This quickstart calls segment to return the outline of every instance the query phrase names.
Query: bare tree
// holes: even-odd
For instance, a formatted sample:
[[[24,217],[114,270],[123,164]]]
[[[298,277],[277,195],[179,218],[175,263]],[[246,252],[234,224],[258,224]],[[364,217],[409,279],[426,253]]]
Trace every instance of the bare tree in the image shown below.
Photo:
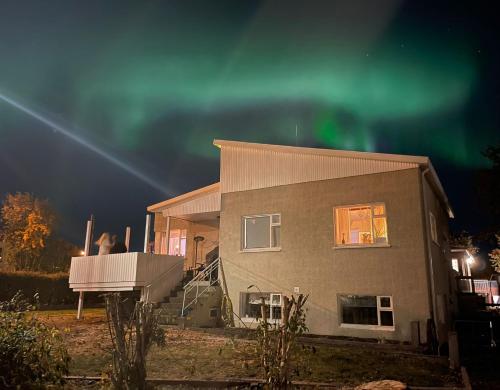
[[[113,371],[111,377],[113,387],[117,389],[134,390],[141,390],[146,389],[146,357],[150,348],[154,343],[161,346],[165,344],[164,331],[159,327],[157,317],[154,313],[152,305],[142,302],[137,302],[132,313],[128,317],[124,303],[118,292],[105,295],[107,320],[112,342]]]
[[[293,295],[291,299],[287,296],[283,296],[283,301],[281,323],[277,324],[272,324],[268,322],[265,298],[261,296],[261,321],[257,329],[261,363],[265,376],[267,382],[271,388],[286,388],[290,383],[290,368],[293,349],[294,349],[297,337],[308,331],[305,322],[306,317],[304,306],[308,297],[301,294],[296,299]]]

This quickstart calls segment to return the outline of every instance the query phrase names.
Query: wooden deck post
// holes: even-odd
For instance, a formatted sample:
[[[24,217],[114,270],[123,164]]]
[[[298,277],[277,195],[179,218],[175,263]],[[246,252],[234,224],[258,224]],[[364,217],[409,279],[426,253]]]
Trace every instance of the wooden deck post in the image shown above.
[[[84,252],[84,256],[89,256],[91,252],[92,239],[92,235],[94,220],[92,215],[91,219],[87,221],[86,234]],[[84,292],[80,290],[79,294],[78,305],[77,316],[77,320],[78,320],[82,319],[82,315],[84,298]]]
[[[130,226],[128,226],[126,227],[125,238],[125,245],[127,249],[127,252],[131,251],[130,250],[129,246],[130,242],[131,229]]]
[[[149,253],[149,244],[150,226],[150,219],[151,215],[147,213],[146,218],[145,232],[144,243],[144,248],[143,252],[145,253]]]
[[[171,218],[169,215],[166,220],[166,243],[165,248],[166,246],[166,253],[164,254],[168,255],[169,254],[170,240],[170,230]]]
[[[78,320],[82,319],[82,315],[84,296],[84,292],[82,291],[80,291],[79,294],[78,306],[77,317]]]

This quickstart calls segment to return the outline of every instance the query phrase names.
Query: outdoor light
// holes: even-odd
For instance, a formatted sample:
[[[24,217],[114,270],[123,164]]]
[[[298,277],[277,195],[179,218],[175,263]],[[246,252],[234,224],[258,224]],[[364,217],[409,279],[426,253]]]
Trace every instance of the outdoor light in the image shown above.
[[[473,265],[475,261],[475,259],[471,256],[469,256],[466,260],[468,265]]]
[[[81,250],[80,253],[81,257],[82,256],[85,254],[84,250]]]

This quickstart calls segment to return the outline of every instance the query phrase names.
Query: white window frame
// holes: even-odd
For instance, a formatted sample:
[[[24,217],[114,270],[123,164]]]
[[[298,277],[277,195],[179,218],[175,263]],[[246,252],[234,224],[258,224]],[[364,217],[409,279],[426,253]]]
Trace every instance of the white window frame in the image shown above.
[[[281,318],[277,319],[273,319],[273,312],[272,308],[275,307],[282,307],[283,303],[283,298],[282,293],[278,293],[274,292],[270,293],[266,292],[262,292],[261,295],[265,295],[269,294],[270,318],[268,318],[268,322],[272,323],[277,324],[281,323]],[[262,320],[255,317],[248,317],[244,316],[243,312],[240,310],[241,317],[241,321],[244,322],[255,322],[260,321]],[[273,304],[273,296],[279,296],[279,304]],[[250,294],[250,292],[246,291],[248,292],[241,292],[244,294]]]
[[[242,252],[250,252],[273,251],[281,251],[281,213],[273,213],[271,214],[246,215],[242,217],[243,228],[242,231],[243,236],[242,243]],[[269,217],[269,247],[257,248],[247,248],[247,219],[258,218],[260,217]],[[273,247],[272,244],[272,235],[273,227],[280,227],[280,245]],[[273,217],[278,216],[278,222],[273,222]]]
[[[387,214],[387,210],[385,202],[369,202],[371,203],[366,203],[350,205],[341,205],[333,207],[333,227],[334,248],[355,248],[378,247],[386,247],[390,246],[389,241],[389,230]],[[371,215],[371,233],[373,240],[375,240],[374,233],[375,229],[374,224],[374,219],[379,218],[385,218],[386,232],[387,237],[385,243],[377,243],[375,242],[366,244],[362,243],[354,243],[338,244],[336,235],[337,213],[337,209],[344,209],[359,208],[361,207],[370,207]],[[374,212],[374,208],[381,205],[382,205],[384,209],[384,214],[380,214],[375,216]],[[350,236],[350,218],[348,222],[349,230],[349,238]],[[360,234],[364,232],[359,232]]]
[[[429,222],[431,238],[434,243],[438,245],[439,245],[438,235],[437,232],[437,228],[436,219],[434,215],[430,210],[429,212]]]
[[[383,295],[379,296],[362,294],[339,294],[339,298],[345,295],[360,296],[367,296],[376,297],[377,307],[377,325],[373,324],[358,324],[344,323],[342,316],[342,306],[339,299],[339,309],[340,327],[345,328],[361,329],[372,330],[376,330],[395,331],[395,318],[393,304],[393,297],[389,295]],[[392,312],[393,326],[381,325],[381,312]],[[381,307],[381,298],[390,298],[390,307]]]

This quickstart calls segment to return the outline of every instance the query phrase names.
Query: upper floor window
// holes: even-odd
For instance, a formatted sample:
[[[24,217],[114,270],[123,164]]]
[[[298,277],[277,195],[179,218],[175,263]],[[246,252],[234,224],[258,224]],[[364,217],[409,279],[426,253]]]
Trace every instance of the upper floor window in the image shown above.
[[[280,236],[281,218],[280,214],[267,214],[263,215],[245,216],[242,219],[242,250],[255,250],[278,249],[280,248]]]
[[[385,204],[381,203],[370,204],[342,207],[337,207],[334,209],[335,229],[335,246],[347,245],[360,246],[366,245],[387,244],[388,240]]]
[[[429,212],[430,229],[432,241],[436,243],[437,244],[439,244],[438,239],[437,229],[435,216],[434,215],[432,212]]]

